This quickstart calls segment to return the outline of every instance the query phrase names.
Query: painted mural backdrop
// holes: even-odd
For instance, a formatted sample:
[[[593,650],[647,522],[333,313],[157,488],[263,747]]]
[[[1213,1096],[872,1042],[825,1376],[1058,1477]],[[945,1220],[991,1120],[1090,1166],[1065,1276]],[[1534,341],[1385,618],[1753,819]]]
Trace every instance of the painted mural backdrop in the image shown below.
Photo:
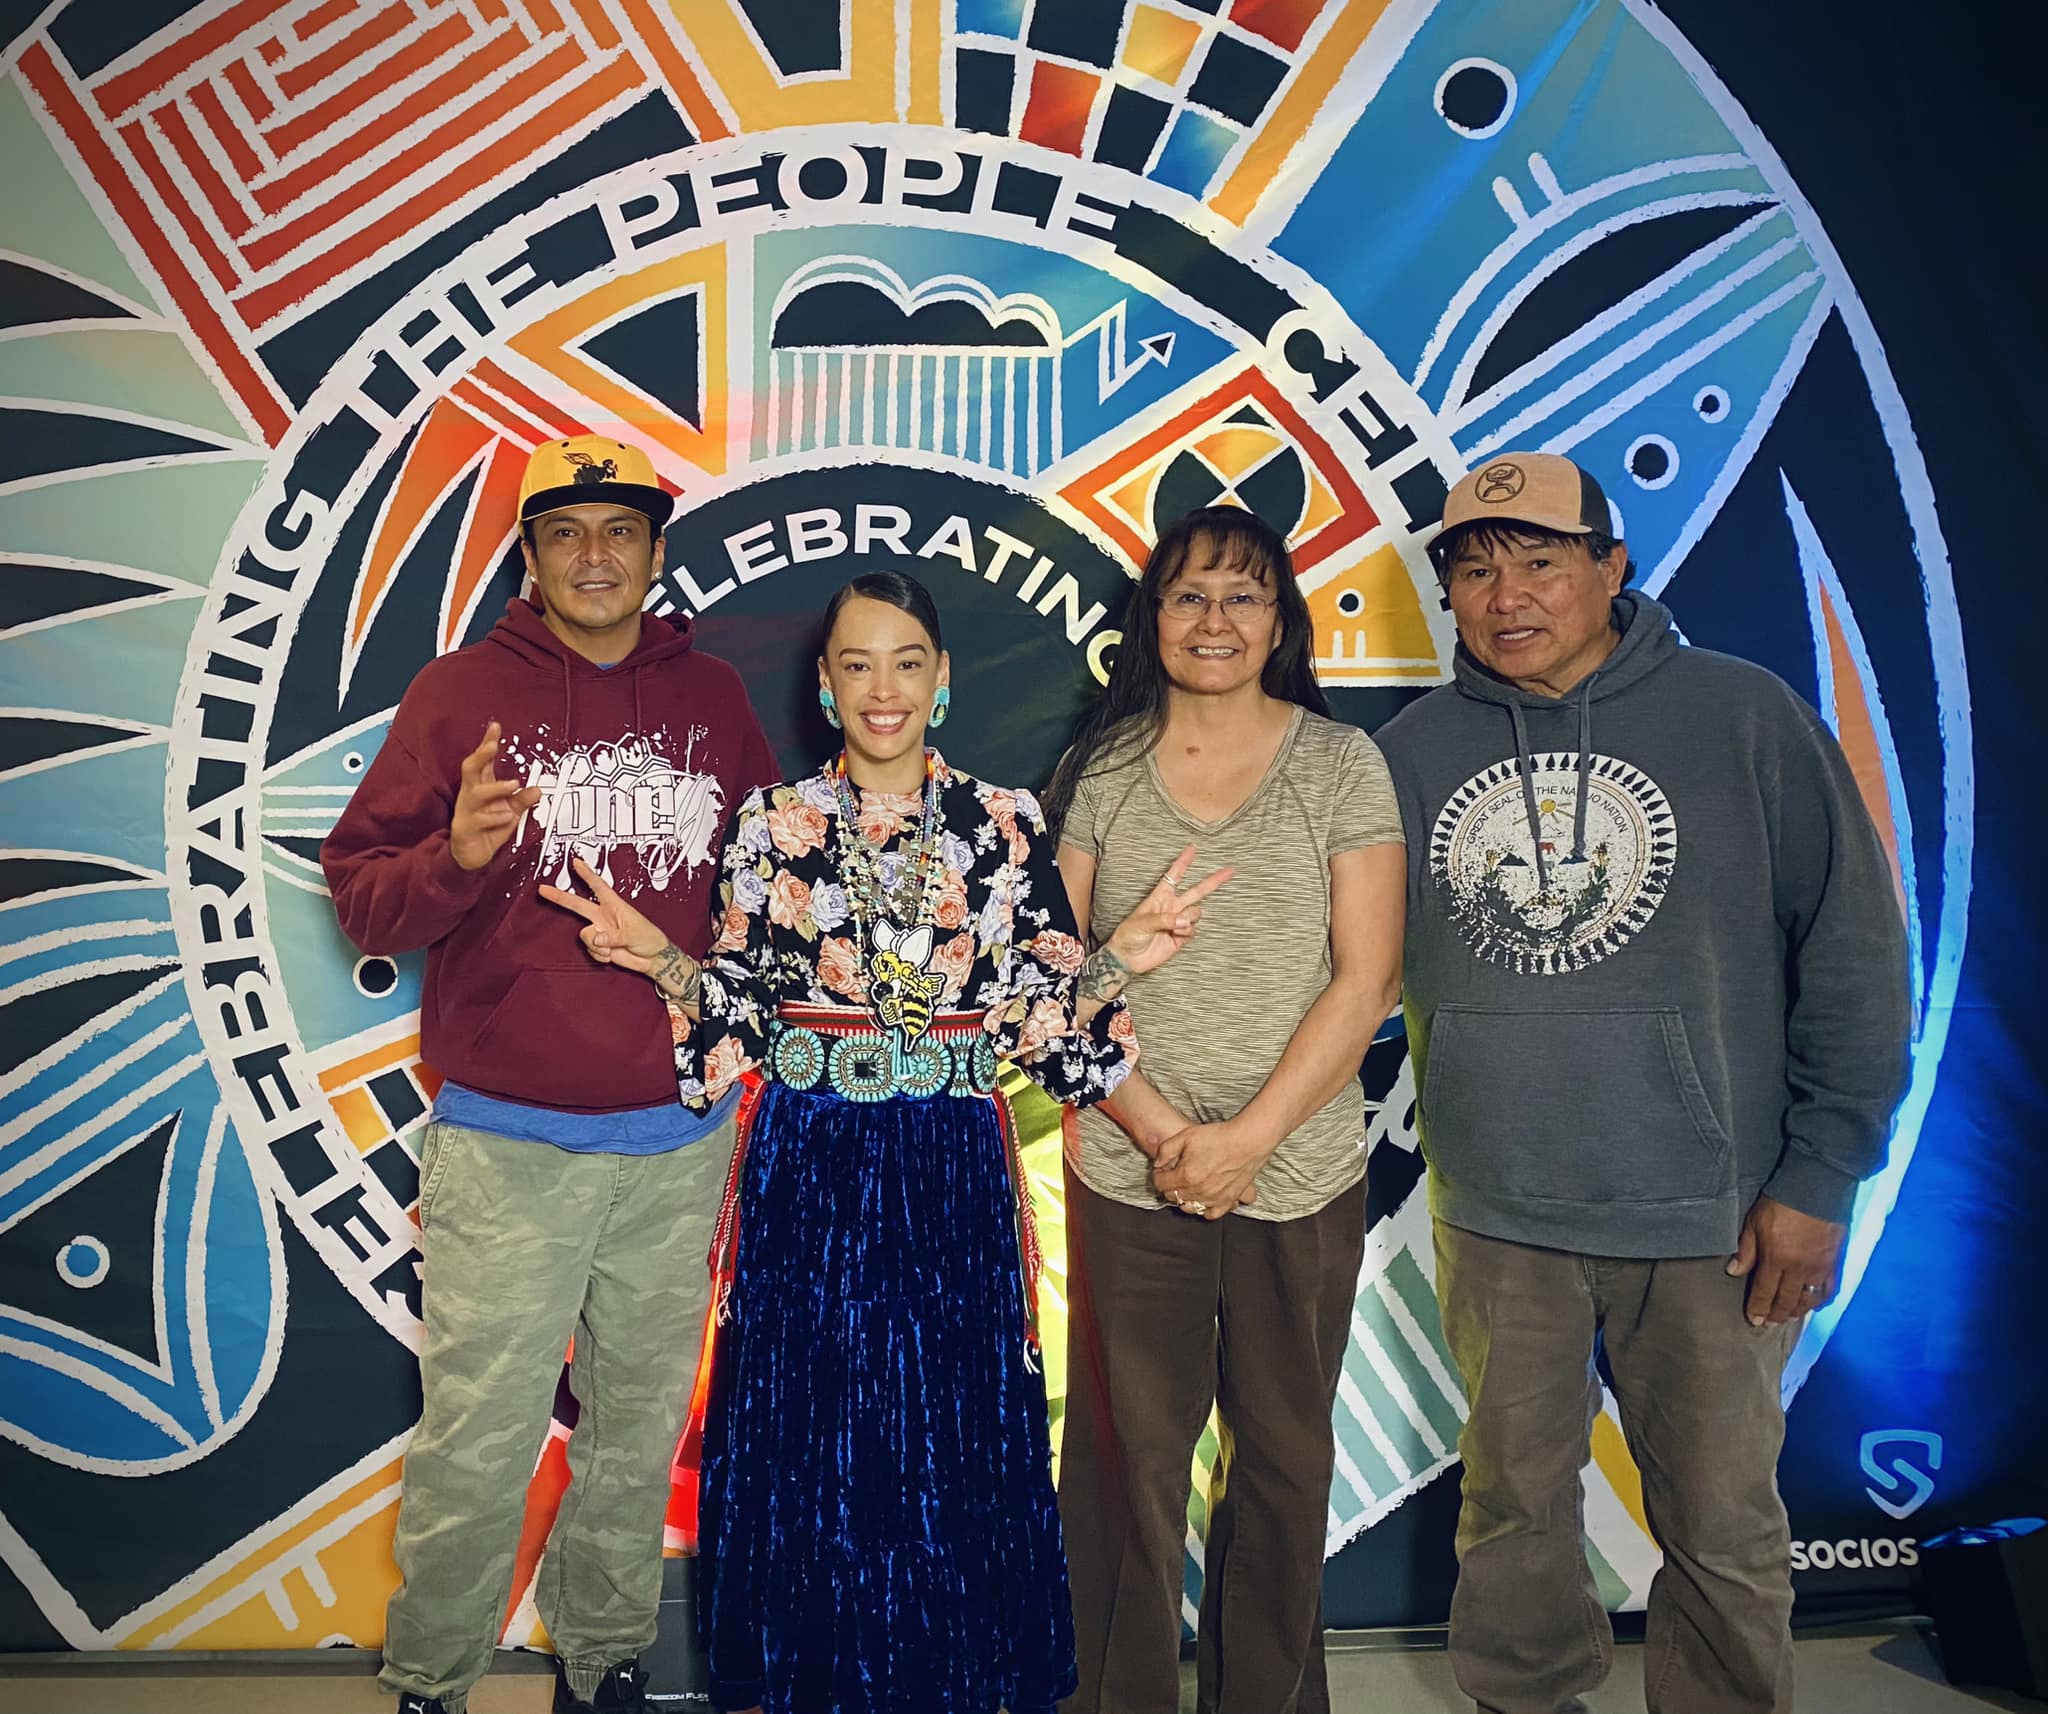
[[[984,776],[1041,781],[1116,647],[1123,595],[1159,523],[1201,503],[1247,505],[1289,532],[1315,617],[1318,667],[1342,714],[1370,727],[1445,674],[1453,634],[1418,544],[1459,472],[1509,445],[1567,451],[1600,475],[1642,571],[1692,638],[1757,657],[1812,695],[1853,756],[1912,924],[1920,1035],[1890,1166],[1861,1202],[1843,1302],[1812,1322],[1786,1385],[1802,1385],[1881,1243],[1940,1068],[1969,900],[1972,756],[1960,628],[1927,478],[1877,336],[1815,216],[1757,131],[1662,14],[1637,0],[629,0],[72,0],[15,40],[0,76],[0,697],[0,1646],[268,1647],[379,1639],[401,1455],[417,1404],[416,1144],[437,1080],[417,1054],[418,959],[359,958],[336,931],[315,856],[420,664],[483,633],[519,582],[510,526],[522,460],[541,438],[595,429],[641,440],[681,499],[654,607],[697,614],[706,645],[740,663],[786,762],[821,753],[804,664],[822,595],[862,568],[908,565],[938,591],[959,666],[951,751]],[[1371,1534],[1450,1467],[1462,1403],[1437,1325],[1408,1067],[1396,1020],[1367,1060],[1373,1223],[1339,1403],[1331,1554]],[[1612,1408],[1596,1427],[1586,1527],[1611,1602],[1639,1605],[1657,1560]],[[1800,452],[1816,422],[1863,448],[1858,553],[1834,554]],[[1875,1423],[1864,1463],[1902,1519],[1929,1451]],[[1044,1106],[1030,1110],[1055,1325],[1061,1284],[1056,1148]],[[605,756],[558,789],[557,827],[599,813],[632,764]],[[558,1443],[536,1473],[526,1572],[562,1482]],[[1903,1528],[1884,1522],[1873,1575],[1897,1582]]]

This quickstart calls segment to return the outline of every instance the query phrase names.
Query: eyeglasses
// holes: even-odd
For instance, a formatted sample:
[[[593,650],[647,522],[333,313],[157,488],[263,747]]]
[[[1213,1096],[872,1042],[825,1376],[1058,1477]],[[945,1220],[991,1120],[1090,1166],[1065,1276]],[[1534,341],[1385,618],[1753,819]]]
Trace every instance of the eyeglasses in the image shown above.
[[[1191,623],[1201,621],[1212,607],[1220,611],[1225,620],[1235,625],[1251,624],[1275,604],[1275,599],[1240,591],[1217,597],[1190,590],[1185,590],[1156,598],[1161,614],[1177,621]]]

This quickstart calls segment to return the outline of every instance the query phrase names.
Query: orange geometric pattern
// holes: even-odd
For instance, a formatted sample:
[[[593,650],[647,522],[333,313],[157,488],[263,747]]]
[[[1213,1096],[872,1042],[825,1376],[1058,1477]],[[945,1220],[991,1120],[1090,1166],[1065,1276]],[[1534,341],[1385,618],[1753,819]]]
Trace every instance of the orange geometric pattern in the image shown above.
[[[626,278],[605,282],[508,338],[509,347],[556,383],[590,402],[592,416],[608,429],[623,428],[713,476],[725,473],[728,460],[728,391],[723,368],[728,347],[725,255],[723,245],[710,247],[642,267]],[[614,323],[661,302],[692,296],[697,300],[700,333],[697,351],[704,366],[698,385],[701,425],[691,424],[579,350],[579,344]]]
[[[1304,513],[1291,525],[1289,541],[1296,568],[1302,574],[1370,532],[1379,521],[1368,499],[1335,453],[1259,370],[1246,368],[1160,426],[1119,448],[1105,461],[1067,482],[1061,495],[1110,536],[1135,566],[1143,563],[1157,530],[1152,501],[1160,478],[1182,452],[1192,452],[1228,485],[1265,457],[1288,447],[1299,457],[1305,480]],[[1262,419],[1259,423],[1230,420],[1250,404]]]
[[[1080,156],[1092,108],[1102,82],[1093,72],[1042,59],[1035,68],[1019,135],[1025,141],[1073,155]]]
[[[227,295],[251,329],[278,319],[339,273],[501,176],[522,172],[534,155],[644,86],[646,79],[601,6],[558,11],[553,0],[475,8],[450,0],[367,0],[319,7],[297,18],[265,0],[245,0],[203,28],[176,37],[149,59],[90,88],[89,97],[174,221],[213,285]]]
[[[1879,728],[1883,715],[1857,661],[1832,592],[1822,583],[1818,590],[1825,644],[1832,667],[1833,705],[1830,712],[1864,804],[1873,821],[1888,862],[1902,911],[1907,911],[1898,827],[1885,768]]]
[[[654,87],[665,88],[697,137],[729,134],[675,37],[675,22],[649,0],[619,0],[634,27],[629,36],[605,6],[526,0],[239,0],[202,23],[167,32],[158,51],[80,83],[38,42],[21,57],[26,79],[108,196],[258,429],[275,443],[289,424],[287,403],[248,353],[270,332],[470,204],[508,184]]]
[[[1282,173],[1289,156],[1307,136],[1348,67],[1365,48],[1370,35],[1392,8],[1392,0],[1352,0],[1335,11],[1325,32],[1284,90],[1226,181],[1208,199],[1208,206],[1235,224],[1244,225]],[[1317,10],[1302,0],[1274,0],[1269,4],[1240,4],[1232,14],[1238,21],[1278,42],[1298,16],[1304,33],[1311,19],[1301,15]],[[1398,29],[1400,13],[1389,27]]]

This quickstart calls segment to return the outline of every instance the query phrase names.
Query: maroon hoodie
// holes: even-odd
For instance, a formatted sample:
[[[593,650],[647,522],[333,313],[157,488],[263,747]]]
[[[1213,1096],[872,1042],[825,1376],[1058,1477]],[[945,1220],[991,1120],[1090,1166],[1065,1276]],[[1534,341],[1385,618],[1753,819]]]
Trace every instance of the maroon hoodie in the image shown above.
[[[598,1112],[656,1105],[677,1098],[669,1013],[643,977],[593,963],[579,942],[580,918],[538,897],[538,882],[574,886],[569,859],[580,854],[693,957],[706,949],[725,825],[744,794],[780,776],[739,676],[727,662],[692,651],[692,624],[643,614],[640,641],[626,660],[603,670],[555,637],[532,602],[517,598],[484,640],[429,663],[406,690],[383,745],[321,851],[323,867],[344,932],[369,954],[428,949],[421,1015],[424,1060],[461,1085],[505,1099],[569,1111]],[[502,725],[496,776],[542,787],[543,796],[488,866],[470,873],[454,863],[448,835],[463,762],[494,718]]]

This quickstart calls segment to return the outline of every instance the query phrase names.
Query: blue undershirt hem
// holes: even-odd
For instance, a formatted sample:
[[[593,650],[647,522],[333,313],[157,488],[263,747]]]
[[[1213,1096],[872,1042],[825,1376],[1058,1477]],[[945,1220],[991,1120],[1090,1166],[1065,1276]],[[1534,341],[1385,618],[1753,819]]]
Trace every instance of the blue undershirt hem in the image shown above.
[[[726,1121],[737,1104],[739,1092],[736,1088],[708,1112],[699,1114],[676,1102],[604,1113],[576,1113],[503,1100],[447,1081],[436,1096],[432,1116],[434,1121],[560,1148],[569,1152],[651,1156],[687,1146]]]

